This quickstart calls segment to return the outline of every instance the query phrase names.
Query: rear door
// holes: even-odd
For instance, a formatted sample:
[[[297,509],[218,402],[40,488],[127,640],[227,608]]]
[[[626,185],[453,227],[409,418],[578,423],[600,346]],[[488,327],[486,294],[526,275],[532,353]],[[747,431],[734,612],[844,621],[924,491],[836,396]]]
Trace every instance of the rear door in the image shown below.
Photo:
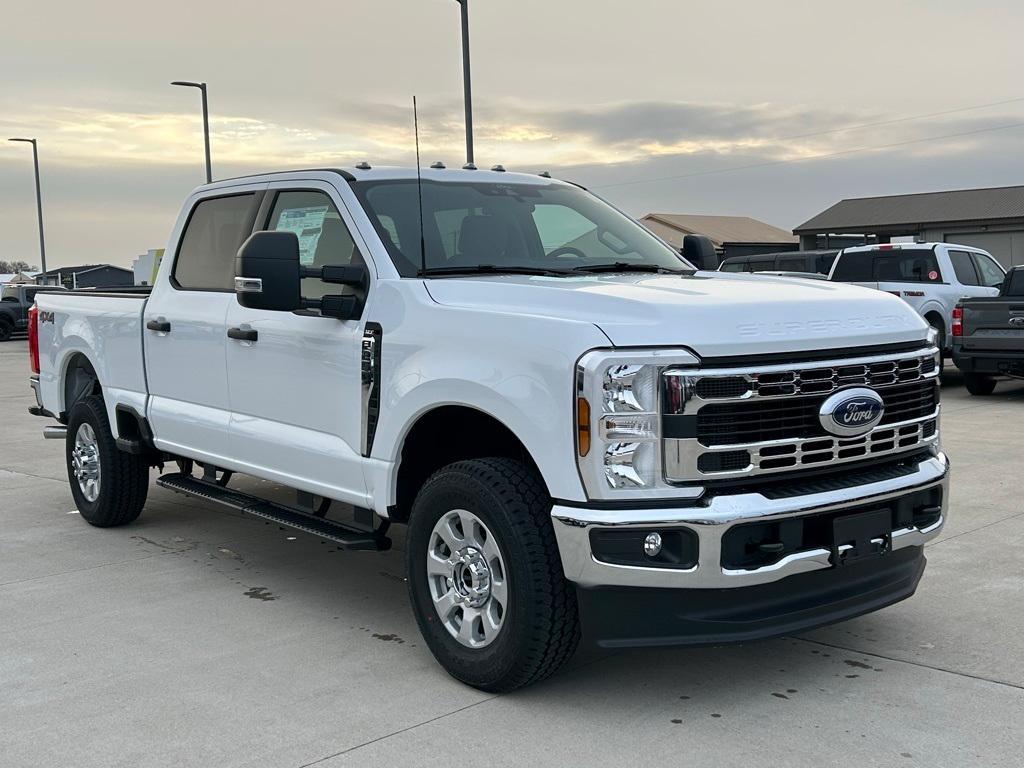
[[[226,314],[235,301],[233,286],[235,256],[241,243],[251,232],[265,183],[193,200],[178,240],[178,248],[166,269],[167,279],[159,278],[144,312],[143,327],[150,418],[157,446],[166,451],[216,462],[230,456],[229,439],[230,407],[226,366]]]
[[[360,354],[364,323],[360,320],[343,321],[319,315],[317,310],[286,312],[251,309],[230,300],[227,312],[227,327],[256,331],[256,341],[228,340],[226,360],[230,384],[232,456],[243,465],[243,470],[318,495],[368,507],[361,453],[362,413]],[[271,185],[256,228],[295,231],[300,238],[300,264],[309,267],[358,263],[365,251],[352,239],[355,228],[335,189],[327,182],[288,182]],[[351,292],[349,288],[315,279],[302,280],[303,299],[317,299],[325,295]]]

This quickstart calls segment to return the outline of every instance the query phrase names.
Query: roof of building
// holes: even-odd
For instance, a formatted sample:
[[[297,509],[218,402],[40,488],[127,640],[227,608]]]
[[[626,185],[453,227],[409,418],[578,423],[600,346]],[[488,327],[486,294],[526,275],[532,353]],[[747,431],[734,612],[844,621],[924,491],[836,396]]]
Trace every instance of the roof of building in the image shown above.
[[[787,231],[750,217],[705,215],[650,213],[639,220],[673,245],[681,245],[682,236],[688,234],[699,234],[708,237],[718,248],[724,243],[753,243],[765,245],[796,242],[797,238]]]
[[[86,264],[88,265],[68,266],[56,267],[47,271],[45,274],[49,276],[54,276],[59,273],[70,274],[78,274],[104,268],[109,268],[126,272],[132,272],[132,270],[124,267],[108,264]]]
[[[794,233],[841,232],[863,232],[889,227],[914,227],[928,223],[984,221],[1024,218],[1024,186],[1000,187],[957,190],[887,196],[844,199],[794,229]]]

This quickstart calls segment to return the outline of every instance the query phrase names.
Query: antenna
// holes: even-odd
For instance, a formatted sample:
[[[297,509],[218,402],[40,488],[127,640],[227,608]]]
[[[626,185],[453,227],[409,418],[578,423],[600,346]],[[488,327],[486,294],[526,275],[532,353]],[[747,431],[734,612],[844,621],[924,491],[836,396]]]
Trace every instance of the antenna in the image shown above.
[[[419,139],[418,132],[418,117],[416,96],[413,94],[414,127],[416,159],[417,185],[419,215],[420,235],[421,265],[420,274],[424,275],[426,271],[425,246],[423,219],[422,192],[422,184],[420,164]]]

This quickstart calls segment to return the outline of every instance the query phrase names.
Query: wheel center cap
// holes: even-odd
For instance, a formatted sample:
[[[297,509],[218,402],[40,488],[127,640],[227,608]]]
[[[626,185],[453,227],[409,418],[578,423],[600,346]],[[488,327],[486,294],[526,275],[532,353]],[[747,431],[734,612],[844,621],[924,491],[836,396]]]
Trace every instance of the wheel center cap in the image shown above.
[[[451,582],[458,601],[474,608],[478,608],[484,605],[490,597],[491,587],[491,575],[486,559],[480,551],[473,547],[466,547],[456,552],[451,559],[452,569]]]

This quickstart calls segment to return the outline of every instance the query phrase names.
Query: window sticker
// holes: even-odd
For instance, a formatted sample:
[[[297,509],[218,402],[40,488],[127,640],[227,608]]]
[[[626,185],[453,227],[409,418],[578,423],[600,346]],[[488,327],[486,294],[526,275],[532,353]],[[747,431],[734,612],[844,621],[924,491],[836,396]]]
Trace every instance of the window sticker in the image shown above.
[[[939,276],[938,272],[934,270],[930,270],[928,274],[928,278],[933,281],[938,280]]]
[[[301,265],[312,265],[315,260],[316,250],[322,230],[324,220],[329,208],[327,205],[287,209],[281,212],[276,228],[279,231],[290,231],[295,232],[299,240],[299,259]]]

